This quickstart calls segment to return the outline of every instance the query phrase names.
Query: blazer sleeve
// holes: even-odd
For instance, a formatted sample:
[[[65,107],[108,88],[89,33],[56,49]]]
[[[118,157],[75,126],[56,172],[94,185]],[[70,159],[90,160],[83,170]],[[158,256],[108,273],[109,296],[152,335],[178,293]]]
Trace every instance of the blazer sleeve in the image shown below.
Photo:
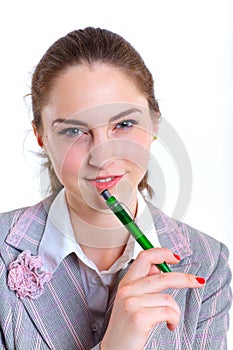
[[[219,350],[223,350],[227,349],[227,333],[229,326],[229,313],[228,315],[232,300],[232,295],[230,287],[231,273],[228,263],[228,250],[225,245],[221,244],[221,247],[218,261],[214,270],[206,282],[205,292],[203,296],[202,305],[200,311],[193,349],[196,350],[204,349]]]

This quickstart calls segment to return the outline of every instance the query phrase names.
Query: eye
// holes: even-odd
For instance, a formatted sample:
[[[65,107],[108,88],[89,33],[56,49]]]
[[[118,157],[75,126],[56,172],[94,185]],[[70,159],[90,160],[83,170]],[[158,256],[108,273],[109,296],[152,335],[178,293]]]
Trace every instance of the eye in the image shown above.
[[[130,128],[134,126],[132,125],[136,125],[139,123],[136,120],[132,119],[128,120],[124,120],[119,123],[116,124],[116,129],[125,130],[129,129]]]
[[[67,128],[62,130],[57,133],[60,135],[64,135],[71,138],[74,137],[76,137],[81,135],[85,132],[80,129],[76,127],[74,128]]]

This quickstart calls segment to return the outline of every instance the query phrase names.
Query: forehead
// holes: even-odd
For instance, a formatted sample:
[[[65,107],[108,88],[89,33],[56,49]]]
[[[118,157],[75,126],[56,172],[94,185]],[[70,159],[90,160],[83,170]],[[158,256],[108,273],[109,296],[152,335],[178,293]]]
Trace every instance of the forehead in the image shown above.
[[[55,80],[51,90],[50,97],[46,105],[42,110],[42,117],[51,120],[55,118],[68,118],[79,115],[86,118],[90,116],[92,119],[95,112],[99,119],[104,114],[110,117],[126,108],[136,106],[144,110],[148,108],[147,99],[125,75],[115,68],[101,64],[89,67],[85,65],[80,65],[71,67]]]

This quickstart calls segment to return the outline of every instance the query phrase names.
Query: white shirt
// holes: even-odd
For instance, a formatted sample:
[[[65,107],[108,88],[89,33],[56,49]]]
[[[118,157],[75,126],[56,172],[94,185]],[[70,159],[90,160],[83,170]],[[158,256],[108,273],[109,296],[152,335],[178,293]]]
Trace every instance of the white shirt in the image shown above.
[[[40,244],[38,253],[44,263],[43,270],[53,273],[64,258],[70,254],[75,253],[79,260],[80,270],[87,299],[88,306],[92,314],[93,321],[92,325],[92,329],[97,340],[100,335],[109,296],[109,287],[115,279],[117,272],[126,267],[132,259],[136,258],[138,254],[142,249],[138,243],[131,236],[123,254],[108,270],[103,271],[99,271],[96,265],[86,256],[78,243],[76,242],[72,226],[65,196],[65,190],[63,189],[58,193],[49,210],[45,230]],[[139,227],[155,247],[160,246],[150,211],[141,193],[138,190],[137,195],[138,207],[135,221]]]

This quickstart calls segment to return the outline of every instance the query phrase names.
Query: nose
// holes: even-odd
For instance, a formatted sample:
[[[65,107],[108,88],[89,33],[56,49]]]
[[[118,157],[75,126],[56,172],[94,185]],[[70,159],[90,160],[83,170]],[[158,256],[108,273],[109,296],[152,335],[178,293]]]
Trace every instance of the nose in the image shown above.
[[[116,150],[116,142],[114,142],[114,140],[108,138],[108,137],[105,131],[97,130],[96,129],[94,133],[93,131],[93,140],[90,151],[89,150],[88,160],[89,164],[95,167],[100,168],[104,167],[107,164],[114,162],[114,147]]]

